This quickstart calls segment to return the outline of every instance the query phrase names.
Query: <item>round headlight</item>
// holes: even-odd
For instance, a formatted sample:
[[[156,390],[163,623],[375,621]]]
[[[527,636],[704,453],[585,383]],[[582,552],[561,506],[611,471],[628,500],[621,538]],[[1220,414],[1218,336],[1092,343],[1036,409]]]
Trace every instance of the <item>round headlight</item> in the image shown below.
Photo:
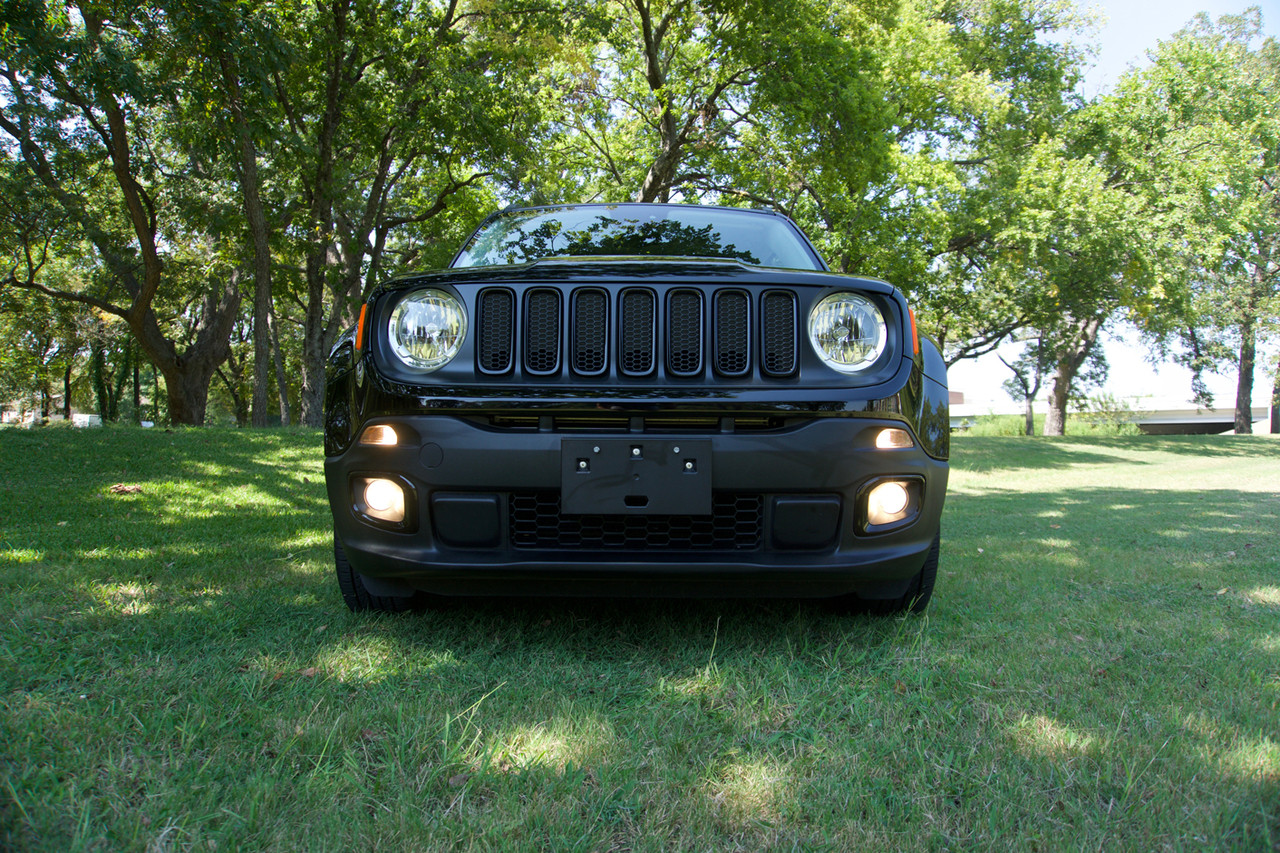
[[[392,350],[401,361],[413,368],[426,371],[435,371],[453,359],[459,351],[467,331],[467,320],[464,308],[454,296],[439,290],[424,290],[407,295],[396,306],[392,312],[389,324],[389,339]]]
[[[883,315],[871,301],[859,295],[845,292],[833,294],[822,299],[814,308],[809,319],[808,330],[811,344],[825,363],[840,372],[853,373],[871,366],[884,351],[887,339],[887,328]]]

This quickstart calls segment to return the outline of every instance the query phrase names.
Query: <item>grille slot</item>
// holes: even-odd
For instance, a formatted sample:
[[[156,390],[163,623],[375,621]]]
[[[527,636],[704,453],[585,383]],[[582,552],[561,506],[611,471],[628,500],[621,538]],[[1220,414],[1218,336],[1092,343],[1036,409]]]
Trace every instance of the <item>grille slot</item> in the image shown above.
[[[793,294],[781,291],[770,291],[764,295],[762,304],[763,346],[762,358],[764,372],[771,376],[790,376],[796,371],[797,337],[797,324],[795,299]]]
[[[525,349],[525,369],[532,374],[547,375],[558,372],[561,334],[561,299],[559,291],[544,288],[531,291],[527,298]]]
[[[653,372],[655,364],[654,356],[656,335],[655,322],[655,296],[650,290],[633,290],[624,291],[621,298],[620,345],[621,371],[624,375],[643,376]]]
[[[514,296],[509,290],[491,289],[482,293],[479,302],[479,336],[478,359],[480,369],[487,373],[507,373],[512,367],[514,324]]]
[[[748,372],[750,365],[748,330],[749,326],[749,296],[742,291],[723,291],[715,295],[715,368],[720,374],[728,376],[741,376]]]
[[[759,548],[762,539],[763,499],[759,494],[716,493],[713,497],[712,515],[706,516],[674,515],[611,515],[597,514],[572,515],[562,514],[559,492],[511,493],[508,500],[509,510],[510,538],[514,547],[529,550],[579,548],[597,550],[615,550],[745,551]]]
[[[584,375],[598,375],[606,369],[608,321],[608,298],[605,293],[595,290],[579,290],[574,293],[573,364],[574,371]]]
[[[700,292],[689,290],[676,290],[669,296],[668,315],[669,342],[668,351],[668,372],[676,376],[696,376],[702,372],[702,340],[703,332],[702,309],[702,297]]]

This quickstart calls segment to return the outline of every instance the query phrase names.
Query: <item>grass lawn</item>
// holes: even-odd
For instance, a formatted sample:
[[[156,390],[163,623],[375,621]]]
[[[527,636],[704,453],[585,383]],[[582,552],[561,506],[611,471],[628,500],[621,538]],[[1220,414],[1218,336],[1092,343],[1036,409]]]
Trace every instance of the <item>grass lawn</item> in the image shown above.
[[[0,429],[0,850],[848,850],[852,849],[1277,850],[1280,835],[1280,441],[1266,438],[956,438],[937,594],[924,617],[846,617],[797,602],[490,602],[395,618],[348,614],[332,578],[329,525],[317,432]]]

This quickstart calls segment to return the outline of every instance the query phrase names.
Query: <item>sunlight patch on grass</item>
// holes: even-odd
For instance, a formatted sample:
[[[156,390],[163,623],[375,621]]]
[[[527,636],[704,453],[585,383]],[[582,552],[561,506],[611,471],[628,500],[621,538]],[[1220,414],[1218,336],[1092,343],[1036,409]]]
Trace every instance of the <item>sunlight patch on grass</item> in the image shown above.
[[[154,585],[143,585],[136,583],[124,582],[122,583],[93,583],[81,586],[82,591],[100,607],[110,612],[133,616],[149,614],[153,608],[153,602],[149,599],[158,591]]]
[[[779,821],[785,807],[785,793],[793,788],[785,770],[772,758],[763,757],[733,761],[722,767],[708,785],[710,802],[734,821]]]
[[[1280,607],[1280,587],[1276,586],[1260,586],[1253,589],[1247,593],[1247,598],[1255,604],[1274,607]]]
[[[1012,729],[1014,740],[1023,751],[1034,756],[1062,757],[1083,756],[1092,751],[1099,743],[1093,736],[1078,732],[1072,728],[1046,716],[1038,715],[1025,715]]]
[[[314,664],[320,671],[343,682],[355,682],[365,684],[374,684],[403,673],[406,666],[404,647],[392,638],[384,636],[364,636],[344,641],[342,645],[325,649],[316,656]],[[412,668],[416,673],[428,673],[441,667],[455,666],[459,663],[451,651],[436,655],[424,656],[420,654],[414,657]]]
[[[1220,763],[1226,771],[1245,780],[1255,781],[1270,785],[1280,784],[1280,744],[1267,737],[1237,746],[1221,757]]]
[[[45,551],[28,548],[5,548],[0,550],[0,562],[18,565],[42,562],[45,558]]]
[[[580,710],[570,714],[562,714],[549,721],[523,725],[504,731],[494,744],[501,760],[519,769],[543,766],[561,771],[570,766],[589,767],[598,764],[617,739],[611,724],[593,714],[583,715]]]
[[[332,546],[332,533],[326,529],[322,530],[312,529],[300,532],[296,535],[289,538],[282,538],[279,543],[279,547],[283,550],[294,552],[321,546]]]

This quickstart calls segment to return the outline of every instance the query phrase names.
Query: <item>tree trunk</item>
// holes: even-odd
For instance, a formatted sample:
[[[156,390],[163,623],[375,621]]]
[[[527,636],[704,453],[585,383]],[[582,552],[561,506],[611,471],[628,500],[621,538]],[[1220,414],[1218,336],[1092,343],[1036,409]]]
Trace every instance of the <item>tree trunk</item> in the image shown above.
[[[347,91],[344,78],[348,4],[334,3],[333,49],[326,68],[325,110],[320,117],[316,142],[316,165],[311,185],[307,230],[311,240],[305,259],[307,298],[304,322],[303,359],[300,423],[305,426],[318,427],[323,424],[323,400],[325,361],[328,354],[325,344],[325,312],[330,291],[327,282],[330,266],[333,262],[333,190],[336,134],[342,118],[342,107]],[[342,310],[336,304],[332,310]]]
[[[670,19],[670,14],[657,22],[653,22],[651,5],[645,0],[633,0],[633,4],[640,17],[646,64],[646,78],[650,89],[662,102],[662,114],[659,121],[660,151],[652,163],[640,188],[633,199],[638,202],[669,201],[671,185],[682,154],[682,143],[669,92],[665,92],[666,76],[662,56],[662,45]]]
[[[1048,408],[1042,434],[1048,436],[1061,436],[1065,434],[1065,416],[1067,405],[1069,400],[1071,383],[1074,377],[1074,370],[1069,369],[1067,360],[1062,360],[1058,364],[1052,386],[1049,392]]]
[[[179,356],[173,342],[165,336],[152,309],[128,317],[135,338],[148,358],[165,378],[169,423],[176,425],[204,425],[209,387],[216,369],[230,355],[230,340],[232,329],[239,315],[240,295],[237,277],[233,275],[220,288],[206,295],[202,312],[204,319],[193,342]]]
[[[97,402],[98,413],[104,424],[108,419],[108,403],[104,370],[104,362],[103,347],[96,343],[92,345],[90,357],[92,380]]]
[[[1256,355],[1256,333],[1251,310],[1246,316],[1241,327],[1241,342],[1238,367],[1238,376],[1235,409],[1235,434],[1252,434],[1252,392]]]
[[[290,422],[290,409],[288,384],[285,372],[283,354],[280,343],[274,310],[269,310],[268,318],[272,341],[272,354],[276,375],[279,403],[281,426],[288,426]]]
[[[1103,318],[1091,317],[1074,324],[1075,335],[1058,354],[1054,379],[1049,396],[1049,405],[1043,431],[1044,436],[1061,436],[1065,434],[1065,418],[1074,380],[1096,343],[1102,326]]]
[[[1025,434],[1028,436],[1035,436],[1034,423],[1033,401],[1032,397],[1028,396],[1025,402]]]
[[[232,376],[228,377],[227,372],[220,366],[215,373],[223,383],[232,400],[236,421],[237,428],[243,428],[249,425],[250,419],[249,406],[238,391],[237,383],[243,379],[240,369],[233,369]]]
[[[71,385],[72,367],[69,361],[64,370],[63,380],[64,392],[64,400],[63,409],[64,419],[68,421],[72,420],[72,398]]]
[[[251,426],[264,428],[267,423],[267,391],[270,380],[270,341],[268,319],[271,297],[271,260],[265,214],[261,199],[256,147],[243,111],[239,79],[228,55],[223,53],[220,60],[232,118],[238,140],[240,188],[248,225],[253,259],[254,295],[252,327],[254,352],[254,374],[251,405]]]
[[[140,360],[133,350],[137,348],[131,346],[132,362],[133,420],[137,423],[141,423],[142,419],[142,410],[140,388]]]
[[[159,414],[160,396],[160,392],[158,380],[159,378],[158,371],[153,363],[152,368],[153,392],[153,422],[158,425],[162,422]]]
[[[1270,404],[1270,433],[1273,435],[1280,435],[1280,359],[1278,359],[1276,368],[1275,377]]]
[[[300,424],[309,427],[320,427],[323,423],[323,396],[326,352],[324,345],[324,327],[323,308],[326,289],[323,282],[324,268],[318,262],[312,270],[312,259],[308,258],[308,302],[304,328],[302,386],[300,394]]]

